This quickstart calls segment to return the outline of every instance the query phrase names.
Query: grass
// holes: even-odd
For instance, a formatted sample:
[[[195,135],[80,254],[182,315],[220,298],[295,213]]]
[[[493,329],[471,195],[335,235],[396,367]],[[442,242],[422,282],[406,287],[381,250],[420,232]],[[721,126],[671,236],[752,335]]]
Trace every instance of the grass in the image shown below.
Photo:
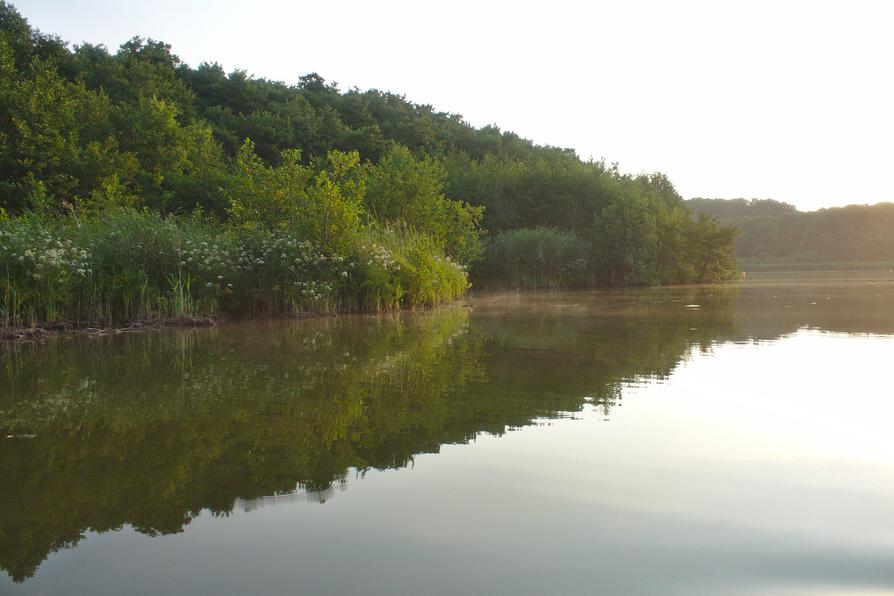
[[[459,297],[468,286],[467,274],[427,236],[399,226],[370,228],[346,248],[324,249],[294,230],[230,226],[197,218],[175,218],[120,208],[96,216],[43,217],[32,213],[0,221],[0,318],[6,326],[34,326],[56,321],[112,323],[131,320],[185,317],[205,317],[227,313],[250,314],[293,314],[344,311],[367,311],[438,304]]]
[[[544,288],[575,287],[593,285],[588,263],[589,245],[571,232],[542,228],[530,228],[513,230],[499,233],[486,244],[484,258],[478,269],[479,277],[491,285],[516,288]]]

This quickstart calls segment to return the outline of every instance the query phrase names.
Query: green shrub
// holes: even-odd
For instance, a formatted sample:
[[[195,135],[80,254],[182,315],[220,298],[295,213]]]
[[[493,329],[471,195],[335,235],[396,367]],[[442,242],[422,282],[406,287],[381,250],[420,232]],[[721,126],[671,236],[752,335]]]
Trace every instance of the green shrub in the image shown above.
[[[369,228],[342,251],[306,239],[299,228],[270,229],[259,225],[224,225],[197,217],[167,217],[120,207],[94,215],[75,215],[57,218],[30,213],[0,222],[0,316],[7,325],[30,325],[62,320],[78,322],[97,321],[107,322],[157,318],[209,316],[221,313],[252,314],[278,314],[387,309],[442,303],[460,296],[468,285],[464,268],[452,261],[430,237],[403,226]]]
[[[354,253],[352,263],[356,263],[350,274],[351,283],[347,291],[350,301],[363,310],[375,310],[399,307],[430,306],[446,302],[461,296],[468,287],[468,277],[464,267],[445,255],[437,243],[428,236],[405,226],[390,225],[371,228],[366,231],[358,243]]]

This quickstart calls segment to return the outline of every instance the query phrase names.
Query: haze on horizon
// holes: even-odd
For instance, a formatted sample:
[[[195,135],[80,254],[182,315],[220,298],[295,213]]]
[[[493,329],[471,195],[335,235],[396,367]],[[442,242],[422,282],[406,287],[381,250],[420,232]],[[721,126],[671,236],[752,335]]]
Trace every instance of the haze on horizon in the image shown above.
[[[894,39],[887,33],[894,9],[883,2],[682,2],[538,3],[458,2],[425,6],[413,2],[309,4],[256,0],[251,6],[231,0],[116,2],[109,0],[13,0],[13,4],[34,27],[73,43],[101,43],[113,50],[134,35],[166,41],[185,63],[219,62],[227,72],[242,68],[255,76],[295,83],[299,76],[313,71],[344,88],[389,90],[439,110],[461,114],[476,127],[493,123],[542,144],[574,148],[581,157],[618,162],[623,172],[665,171],[684,198],[774,198],[808,210],[837,205],[894,201],[887,170],[892,160],[894,84],[889,74]]]

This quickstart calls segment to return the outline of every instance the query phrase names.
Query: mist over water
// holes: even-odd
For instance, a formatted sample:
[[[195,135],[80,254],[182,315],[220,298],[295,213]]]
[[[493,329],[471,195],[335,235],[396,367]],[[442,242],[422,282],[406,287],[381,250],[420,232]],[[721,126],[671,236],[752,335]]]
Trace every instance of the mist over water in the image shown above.
[[[767,278],[738,285],[609,292],[480,294],[452,307],[391,315],[232,323],[209,329],[4,345],[0,383],[0,593],[121,593],[509,593],[871,593],[894,589],[894,486],[890,363],[894,361],[894,281],[864,278],[812,280]]]

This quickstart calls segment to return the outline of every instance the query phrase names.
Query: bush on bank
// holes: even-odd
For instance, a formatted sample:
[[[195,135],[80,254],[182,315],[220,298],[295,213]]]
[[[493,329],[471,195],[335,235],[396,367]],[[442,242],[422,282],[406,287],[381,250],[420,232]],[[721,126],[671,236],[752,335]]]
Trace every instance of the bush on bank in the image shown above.
[[[469,285],[464,267],[448,258],[429,237],[408,228],[377,226],[367,229],[348,245],[334,249],[317,246],[286,226],[275,230],[254,226],[224,226],[195,217],[165,217],[149,212],[123,208],[91,216],[48,217],[30,213],[0,222],[0,315],[6,325],[23,326],[55,321],[101,322],[177,317],[207,316],[225,313],[254,314],[289,314],[380,309],[437,304],[459,297]]]
[[[217,64],[184,65],[164,42],[132,38],[114,52],[90,43],[74,46],[32,28],[13,6],[0,0],[0,211],[6,210],[0,254],[0,319],[15,325],[64,319],[111,321],[155,316],[369,309],[436,303],[459,295],[467,286],[465,267],[486,285],[607,287],[716,281],[731,277],[737,267],[731,253],[736,230],[693,215],[664,174],[623,174],[616,165],[581,160],[572,150],[538,145],[491,125],[476,129],[458,116],[376,90],[343,92],[313,72],[290,84],[249,77],[242,70],[227,74]],[[481,239],[486,230],[492,241],[484,256]]]

